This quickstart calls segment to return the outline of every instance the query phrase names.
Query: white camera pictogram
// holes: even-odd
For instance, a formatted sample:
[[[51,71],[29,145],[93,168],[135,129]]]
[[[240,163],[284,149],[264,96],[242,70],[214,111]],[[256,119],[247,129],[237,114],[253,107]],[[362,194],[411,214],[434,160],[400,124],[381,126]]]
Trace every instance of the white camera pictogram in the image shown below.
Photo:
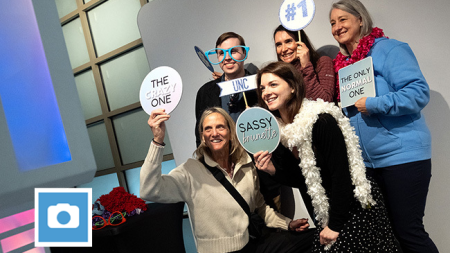
[[[48,227],[53,228],[77,228],[79,225],[79,210],[78,206],[67,204],[69,203],[60,203],[55,206],[49,206],[47,212],[47,219]],[[68,223],[64,224],[62,224],[58,221],[57,217],[60,212],[66,212],[70,215],[70,219]]]

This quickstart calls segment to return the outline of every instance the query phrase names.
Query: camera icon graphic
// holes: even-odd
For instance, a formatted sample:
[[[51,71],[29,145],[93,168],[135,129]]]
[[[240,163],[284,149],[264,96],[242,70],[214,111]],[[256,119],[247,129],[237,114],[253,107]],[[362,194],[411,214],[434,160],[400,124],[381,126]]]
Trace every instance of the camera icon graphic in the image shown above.
[[[59,204],[49,206],[47,210],[47,223],[48,227],[53,228],[79,228],[79,218],[80,214],[79,207],[74,205],[71,205],[67,203],[57,203]]]

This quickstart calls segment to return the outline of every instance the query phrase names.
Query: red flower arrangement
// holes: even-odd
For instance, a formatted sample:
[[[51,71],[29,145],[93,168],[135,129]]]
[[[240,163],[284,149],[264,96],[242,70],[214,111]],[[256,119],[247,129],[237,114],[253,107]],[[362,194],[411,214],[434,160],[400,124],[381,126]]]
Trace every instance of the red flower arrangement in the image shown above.
[[[138,208],[143,211],[147,211],[147,206],[145,203],[145,201],[137,197],[136,195],[126,192],[123,187],[116,187],[108,194],[101,195],[97,200],[104,206],[107,211],[111,212],[118,211],[122,212],[125,211],[129,215]]]

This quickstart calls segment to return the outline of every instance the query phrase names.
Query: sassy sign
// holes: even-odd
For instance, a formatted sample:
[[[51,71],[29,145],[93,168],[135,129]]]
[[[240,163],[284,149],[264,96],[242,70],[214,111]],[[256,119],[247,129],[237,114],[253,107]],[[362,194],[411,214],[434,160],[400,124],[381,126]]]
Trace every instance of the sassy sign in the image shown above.
[[[273,152],[277,147],[280,141],[279,126],[274,116],[267,110],[258,107],[254,107],[246,110],[240,115],[236,123],[236,132],[240,143],[244,148],[247,151],[253,154],[259,151],[269,151],[269,153]]]
[[[181,98],[182,92],[182,82],[179,73],[171,67],[163,66],[153,69],[145,78],[140,89],[140,102],[145,112],[150,115],[152,110],[159,108],[165,109],[166,113],[172,112],[178,104]]]
[[[279,12],[279,18],[282,25],[287,29],[291,31],[298,31],[303,29],[310,24],[315,14],[315,4],[313,0],[285,0],[280,7]]]

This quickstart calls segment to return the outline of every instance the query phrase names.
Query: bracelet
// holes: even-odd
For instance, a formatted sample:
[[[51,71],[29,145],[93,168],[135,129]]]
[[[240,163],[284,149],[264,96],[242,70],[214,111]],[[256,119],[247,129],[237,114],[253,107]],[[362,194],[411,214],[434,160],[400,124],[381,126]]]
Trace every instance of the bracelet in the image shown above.
[[[156,142],[153,137],[152,140],[155,144],[157,144],[161,146],[165,146],[166,145],[163,141],[163,143]]]

